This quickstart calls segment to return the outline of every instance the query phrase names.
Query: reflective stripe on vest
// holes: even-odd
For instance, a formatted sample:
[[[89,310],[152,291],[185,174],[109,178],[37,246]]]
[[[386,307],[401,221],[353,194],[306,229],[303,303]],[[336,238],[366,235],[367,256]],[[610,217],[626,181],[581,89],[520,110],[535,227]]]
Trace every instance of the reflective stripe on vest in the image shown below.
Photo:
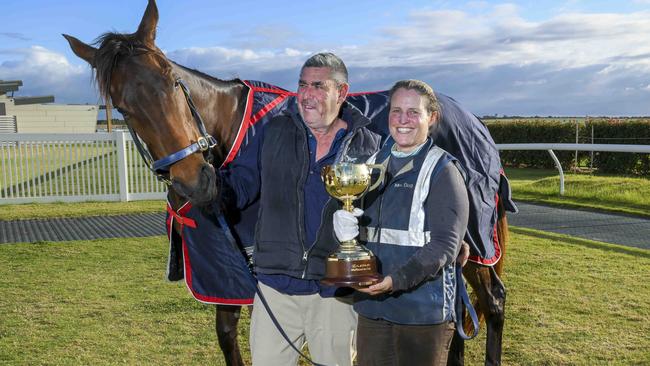
[[[383,228],[379,229],[375,227],[367,227],[367,231],[362,239],[371,242],[404,246],[411,246],[422,247],[430,241],[431,235],[430,231],[424,231],[425,216],[424,207],[424,202],[428,196],[431,179],[431,175],[440,159],[446,152],[440,148],[434,145],[428,152],[426,157],[419,172],[411,203],[409,222],[409,226],[408,230],[403,230]],[[374,162],[376,154],[368,160]]]

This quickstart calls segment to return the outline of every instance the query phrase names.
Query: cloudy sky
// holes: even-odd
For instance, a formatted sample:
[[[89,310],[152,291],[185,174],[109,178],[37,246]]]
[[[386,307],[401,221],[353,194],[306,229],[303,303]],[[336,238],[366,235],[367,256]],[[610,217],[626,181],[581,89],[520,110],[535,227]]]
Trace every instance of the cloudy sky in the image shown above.
[[[157,44],[172,60],[221,78],[258,79],[295,91],[299,67],[310,54],[327,50],[340,55],[349,67],[353,91],[384,90],[398,79],[416,78],[428,81],[436,91],[452,96],[478,115],[650,116],[650,0],[610,1],[433,1],[332,0],[324,1],[258,1],[158,0],[160,16]],[[105,31],[134,32],[146,5],[146,0],[86,1],[23,0],[2,2],[2,28],[0,32],[0,80],[24,80],[19,96],[55,94],[58,103],[98,103],[98,96],[91,83],[92,74],[89,66],[72,54],[60,33],[68,33],[88,43]]]

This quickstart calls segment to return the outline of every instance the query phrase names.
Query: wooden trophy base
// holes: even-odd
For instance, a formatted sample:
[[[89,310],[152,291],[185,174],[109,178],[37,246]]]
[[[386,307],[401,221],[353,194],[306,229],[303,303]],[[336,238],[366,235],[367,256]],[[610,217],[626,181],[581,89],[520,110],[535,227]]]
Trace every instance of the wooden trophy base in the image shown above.
[[[364,252],[344,253],[338,252],[329,256],[326,265],[326,273],[325,278],[321,280],[321,283],[331,286],[345,287],[349,287],[357,289],[368,287],[381,281],[382,277],[377,272],[376,257],[369,252]]]

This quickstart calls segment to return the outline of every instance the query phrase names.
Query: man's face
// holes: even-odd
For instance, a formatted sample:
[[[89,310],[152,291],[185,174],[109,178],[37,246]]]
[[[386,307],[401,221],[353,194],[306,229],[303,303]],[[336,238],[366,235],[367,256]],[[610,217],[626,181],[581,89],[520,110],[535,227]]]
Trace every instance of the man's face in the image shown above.
[[[423,143],[427,139],[429,127],[435,122],[437,112],[430,113],[426,107],[427,100],[415,90],[400,88],[393,93],[390,103],[389,124],[389,131],[395,142],[399,151],[408,152],[412,151],[415,147]]]
[[[311,129],[321,129],[329,127],[336,119],[339,113],[340,108],[347,95],[348,85],[344,84],[339,86],[331,77],[331,72],[329,68],[325,67],[305,67],[301,72],[297,94],[299,112],[306,124]]]

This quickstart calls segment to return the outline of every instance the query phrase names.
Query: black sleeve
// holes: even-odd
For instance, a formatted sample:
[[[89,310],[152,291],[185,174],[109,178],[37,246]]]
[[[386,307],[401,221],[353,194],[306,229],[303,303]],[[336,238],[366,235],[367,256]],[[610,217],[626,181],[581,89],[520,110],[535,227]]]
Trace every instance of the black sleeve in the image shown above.
[[[431,240],[421,248],[417,250],[405,264],[389,275],[393,281],[393,291],[402,291],[416,286],[430,276],[436,274],[445,266],[455,261],[460,249],[461,243],[466,231],[469,212],[469,203],[465,183],[458,169],[453,162],[449,162],[442,171],[432,178],[428,197],[424,204],[425,214],[427,215],[425,231],[430,230]]]

